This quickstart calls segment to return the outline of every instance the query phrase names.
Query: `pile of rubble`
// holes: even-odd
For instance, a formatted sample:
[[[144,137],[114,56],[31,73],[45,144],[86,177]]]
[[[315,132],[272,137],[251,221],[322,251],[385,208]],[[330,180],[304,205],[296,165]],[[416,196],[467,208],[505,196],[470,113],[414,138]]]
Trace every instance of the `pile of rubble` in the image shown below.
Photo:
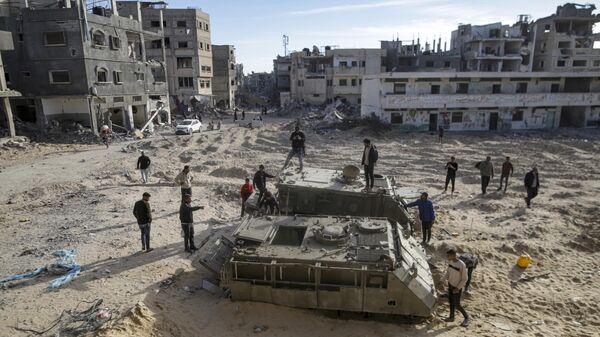
[[[5,150],[16,149],[23,150],[27,148],[30,144],[30,141],[28,137],[22,136],[16,136],[18,137],[10,138],[0,138],[0,150]]]

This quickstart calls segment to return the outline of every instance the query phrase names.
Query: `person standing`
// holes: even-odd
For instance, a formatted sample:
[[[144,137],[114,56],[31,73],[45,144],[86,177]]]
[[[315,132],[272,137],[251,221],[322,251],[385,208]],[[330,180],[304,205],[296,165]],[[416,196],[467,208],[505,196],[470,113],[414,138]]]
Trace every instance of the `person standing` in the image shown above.
[[[245,178],[245,184],[241,187],[240,194],[242,201],[241,217],[243,217],[245,212],[245,203],[252,194],[253,192],[253,187],[251,183],[249,178]]]
[[[112,132],[112,131],[108,125],[103,125],[100,132],[103,144],[105,145],[108,150],[109,147],[110,139]]]
[[[141,151],[141,155],[138,159],[137,164],[137,169],[139,169],[141,174],[142,180],[142,181],[145,185],[148,181],[148,175],[149,167],[151,163],[151,161],[149,157],[145,155],[144,151]]]
[[[438,128],[438,133],[439,143],[442,144],[443,142],[444,130],[443,126],[440,125]]]
[[[185,252],[189,252],[197,250],[197,249],[194,243],[193,212],[205,208],[202,206],[191,207],[191,195],[186,194],[182,203],[180,207],[179,215],[181,223],[181,227],[184,234],[184,244]]]
[[[371,144],[370,139],[363,139],[364,148],[362,158],[362,164],[364,168],[364,171],[366,187],[365,190],[368,191],[373,189],[374,183],[374,168],[378,159],[378,152],[375,146]]]
[[[435,213],[432,201],[428,197],[428,193],[423,192],[420,197],[420,198],[413,202],[406,205],[406,208],[414,207],[417,206],[419,211],[419,217],[421,222],[422,228],[423,239],[422,244],[425,245],[429,243],[431,238],[431,231],[433,223],[435,220]]]
[[[476,165],[476,169],[477,167],[480,171],[481,177],[481,184],[482,194],[486,194],[488,185],[490,181],[494,176],[493,164],[492,164],[490,156],[487,156],[485,161],[479,162]]]
[[[464,289],[465,294],[469,294],[469,289],[468,291],[472,278],[472,274],[474,270],[477,266],[479,260],[477,256],[470,254],[461,254],[459,258],[465,265],[467,269],[467,280],[465,284]]]
[[[504,192],[506,192],[508,186],[509,176],[513,176],[513,166],[511,162],[510,161],[510,157],[506,156],[504,163],[503,161],[501,176],[500,181],[500,185],[498,189],[498,191],[502,190],[503,185],[503,181],[505,183],[504,186]]]
[[[265,193],[267,190],[266,185],[267,187],[267,178],[272,178],[276,177],[270,174],[269,174],[264,171],[265,169],[264,165],[260,165],[258,170],[255,174],[253,180],[253,185],[254,189],[259,191],[259,197],[257,201],[257,206],[259,206]]]
[[[447,170],[444,193],[448,191],[447,190],[450,181],[452,185],[451,190],[451,194],[453,194],[455,189],[455,183],[456,173],[458,169],[458,165],[455,160],[455,156],[451,156],[449,163],[448,161],[445,167]]]
[[[177,175],[175,179],[175,183],[179,185],[181,188],[182,202],[184,199],[185,195],[189,194],[191,197],[192,193],[192,185],[193,177],[190,172],[190,168],[189,165],[185,165],[182,172],[181,172]]]
[[[142,250],[146,250],[147,253],[153,250],[150,246],[150,234],[152,218],[152,210],[149,201],[151,196],[148,192],[143,193],[143,198],[135,203],[133,211],[133,214],[137,220],[138,226],[141,232]]]
[[[455,310],[458,310],[462,314],[464,319],[460,326],[466,327],[470,324],[469,316],[460,303],[461,295],[463,289],[468,279],[467,268],[464,262],[457,258],[457,254],[455,250],[451,249],[447,251],[448,267],[442,281],[448,280],[448,296],[450,308],[450,316],[444,320],[447,322],[453,322],[455,319]]]
[[[235,123],[238,119],[237,109],[238,108],[234,109],[234,117],[233,119]]]
[[[245,110],[243,109],[241,113],[242,115],[242,120],[245,120]]]
[[[528,208],[530,208],[531,200],[538,195],[538,190],[540,185],[538,171],[536,166],[533,166],[532,170],[528,172],[525,176],[524,182],[527,194],[525,198],[526,203]]]
[[[297,156],[299,160],[299,171],[302,171],[303,167],[303,161],[305,150],[305,134],[300,130],[299,126],[295,126],[295,131],[291,134],[290,139],[292,143],[292,148],[289,152],[282,170],[286,169],[292,157]]]

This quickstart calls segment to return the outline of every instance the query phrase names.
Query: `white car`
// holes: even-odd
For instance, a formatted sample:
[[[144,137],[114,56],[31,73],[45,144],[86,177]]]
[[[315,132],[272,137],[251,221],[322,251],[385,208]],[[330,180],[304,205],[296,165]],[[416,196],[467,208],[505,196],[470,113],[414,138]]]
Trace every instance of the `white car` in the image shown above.
[[[179,123],[176,127],[176,134],[187,134],[191,135],[195,132],[201,132],[202,130],[202,123],[197,119],[186,119]]]

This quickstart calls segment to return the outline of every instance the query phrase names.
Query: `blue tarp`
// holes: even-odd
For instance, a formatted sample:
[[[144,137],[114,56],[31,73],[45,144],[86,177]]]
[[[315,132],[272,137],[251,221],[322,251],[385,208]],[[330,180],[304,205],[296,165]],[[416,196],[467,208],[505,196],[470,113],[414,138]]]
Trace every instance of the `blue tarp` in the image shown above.
[[[61,258],[62,260],[26,273],[13,275],[0,279],[0,284],[12,281],[36,277],[46,272],[53,271],[66,272],[66,274],[50,282],[47,288],[56,289],[72,281],[81,271],[81,266],[75,262],[75,255],[78,253],[73,249],[71,250],[60,250],[53,253],[53,255]]]

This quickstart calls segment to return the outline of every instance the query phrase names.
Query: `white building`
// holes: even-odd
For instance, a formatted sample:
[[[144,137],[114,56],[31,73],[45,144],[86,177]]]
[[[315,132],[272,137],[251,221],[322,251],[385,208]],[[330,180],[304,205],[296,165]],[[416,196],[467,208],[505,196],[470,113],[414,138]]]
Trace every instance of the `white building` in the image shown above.
[[[563,127],[586,127],[597,126],[600,122],[600,77],[587,74],[568,72],[555,73],[545,72],[413,72],[409,73],[387,73],[363,77],[361,114],[364,118],[373,115],[406,131],[435,131],[439,125],[450,131],[477,130],[537,129]]]

